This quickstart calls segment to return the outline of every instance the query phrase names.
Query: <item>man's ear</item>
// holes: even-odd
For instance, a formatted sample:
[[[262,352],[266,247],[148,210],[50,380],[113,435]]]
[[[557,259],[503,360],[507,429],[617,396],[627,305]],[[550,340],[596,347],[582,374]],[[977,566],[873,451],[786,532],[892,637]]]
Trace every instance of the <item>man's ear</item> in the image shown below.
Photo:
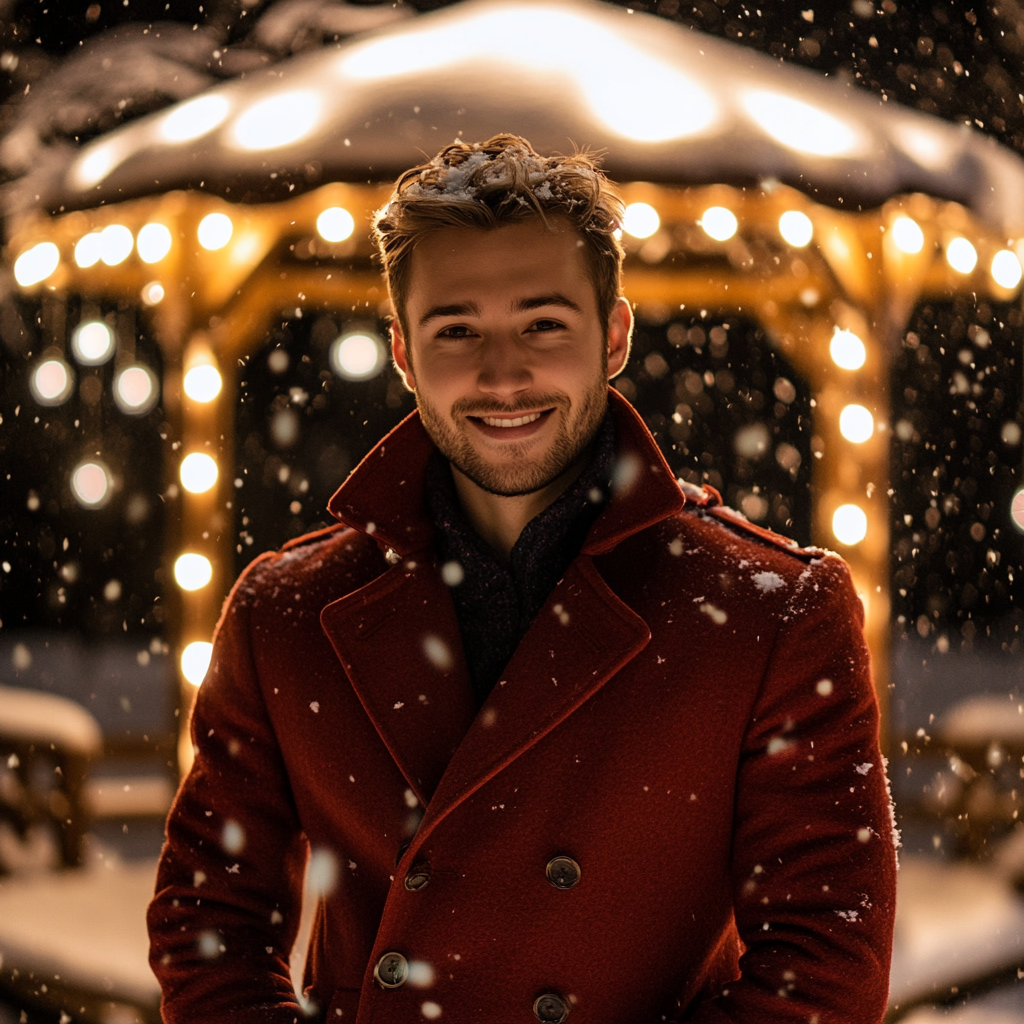
[[[612,379],[624,369],[629,357],[634,320],[631,305],[624,296],[620,296],[613,307],[609,318],[607,334],[608,358],[608,378]]]
[[[415,392],[416,384],[412,372],[406,341],[399,321],[395,318],[389,326],[393,362],[404,383],[405,387],[411,392]]]

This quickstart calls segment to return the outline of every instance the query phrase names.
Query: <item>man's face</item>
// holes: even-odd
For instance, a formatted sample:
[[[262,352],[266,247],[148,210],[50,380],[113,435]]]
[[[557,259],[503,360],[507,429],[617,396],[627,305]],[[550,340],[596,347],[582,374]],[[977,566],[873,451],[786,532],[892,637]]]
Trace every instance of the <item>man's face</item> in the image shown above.
[[[566,221],[555,218],[547,228],[538,218],[490,230],[456,227],[438,229],[423,237],[412,254],[406,316],[409,338],[396,323],[392,330],[394,360],[415,393],[423,424],[442,454],[477,486],[495,495],[512,496],[540,491],[577,465],[607,410],[607,378],[620,371],[628,355],[632,313],[624,298],[618,301],[608,324],[600,323],[595,290],[587,271],[579,235]]]

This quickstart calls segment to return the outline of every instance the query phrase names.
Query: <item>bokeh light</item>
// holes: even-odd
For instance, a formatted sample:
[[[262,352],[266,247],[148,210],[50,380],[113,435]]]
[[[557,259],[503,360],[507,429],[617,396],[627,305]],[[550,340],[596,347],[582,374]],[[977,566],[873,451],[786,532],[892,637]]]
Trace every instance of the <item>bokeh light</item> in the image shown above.
[[[1024,534],[1024,486],[1017,490],[1012,499],[1011,504],[1011,518],[1016,528]]]
[[[186,372],[183,382],[183,387],[187,396],[197,402],[206,403],[214,400],[220,392],[222,387],[222,379],[216,367],[206,362],[192,367]]]
[[[978,257],[976,249],[968,239],[959,236],[952,239],[946,247],[946,259],[950,267],[961,274],[970,274],[977,264]]]
[[[53,242],[42,242],[22,253],[15,261],[13,270],[16,282],[24,288],[41,282],[53,274],[60,262],[59,250]]]
[[[181,673],[187,681],[194,686],[199,687],[202,683],[207,673],[212,657],[213,647],[212,643],[204,641],[193,641],[183,649],[180,660]]]
[[[320,120],[321,99],[317,93],[311,90],[293,90],[258,101],[237,118],[232,132],[233,140],[239,148],[249,151],[262,151],[292,144],[309,135]]]
[[[120,224],[112,224],[104,228],[99,237],[100,258],[107,266],[116,266],[123,262],[131,253],[134,247],[134,238],[131,231],[125,226]]]
[[[789,245],[800,248],[809,244],[813,237],[814,228],[811,219],[801,211],[790,210],[783,213],[779,220],[779,231],[783,238]]]
[[[101,232],[95,231],[86,234],[77,242],[74,252],[74,258],[77,265],[81,268],[86,269],[98,263],[101,257]]]
[[[82,507],[88,509],[97,509],[106,505],[111,497],[113,486],[112,478],[109,470],[104,463],[96,459],[89,459],[78,464],[72,471],[70,479],[71,489],[77,503]]]
[[[157,281],[151,281],[141,288],[140,297],[145,305],[151,307],[160,303],[165,296],[165,290],[161,282]]]
[[[871,412],[864,406],[857,404],[849,404],[841,411],[839,422],[840,431],[843,437],[850,442],[858,444],[863,443],[870,439],[874,432],[874,420]]]
[[[196,591],[208,585],[212,578],[212,564],[206,556],[192,552],[188,552],[179,556],[174,563],[174,574],[176,582],[184,591]]]
[[[163,120],[159,130],[162,137],[168,142],[177,143],[192,141],[208,133],[224,122],[230,110],[229,100],[222,95],[215,94],[200,96],[186,102],[172,109]]]
[[[71,395],[74,385],[74,375],[70,366],[62,358],[50,357],[39,362],[31,373],[29,384],[33,397],[38,404],[45,406],[58,406],[64,403]]]
[[[140,259],[145,263],[150,264],[158,262],[168,254],[172,245],[172,236],[168,226],[158,222],[150,222],[143,226],[138,233],[136,245]]]
[[[622,227],[625,232],[637,238],[647,238],[654,234],[660,226],[660,217],[655,208],[647,203],[638,202],[629,204],[625,208]]]
[[[344,208],[335,206],[328,208],[321,212],[317,219],[316,225],[318,233],[326,242],[335,243],[342,242],[351,236],[355,228],[355,221],[350,212]]]
[[[866,360],[866,348],[862,340],[853,331],[837,328],[830,343],[830,354],[833,360],[839,367],[849,370],[856,370],[863,366]]]
[[[207,215],[200,221],[197,231],[198,241],[203,248],[212,251],[218,250],[227,245],[233,235],[233,222],[229,216],[221,212],[215,212]]]
[[[107,324],[100,320],[88,320],[77,325],[72,334],[71,341],[71,348],[76,360],[82,365],[91,366],[102,365],[112,357],[115,347],[115,340],[113,332]]]
[[[737,218],[729,209],[719,206],[713,206],[704,211],[700,223],[705,233],[715,240],[722,241],[728,240],[736,233],[738,226]]]
[[[990,270],[994,281],[1001,287],[1009,290],[1014,289],[1020,284],[1023,275],[1020,261],[1014,252],[1004,249],[996,253],[992,261]]]
[[[216,483],[218,476],[218,469],[216,461],[208,454],[200,452],[191,452],[182,460],[179,471],[180,480],[184,488],[191,493],[203,493],[211,489]]]
[[[116,378],[113,391],[115,402],[121,411],[130,415],[142,415],[151,410],[156,403],[158,396],[157,382],[154,373],[144,364],[135,364],[126,367],[119,372]]]
[[[840,543],[849,546],[855,545],[863,540],[867,533],[867,517],[865,513],[857,504],[844,504],[836,509],[833,516],[832,524],[833,534]]]
[[[331,344],[329,358],[331,368],[336,374],[344,379],[355,381],[366,380],[378,374],[385,366],[385,350],[381,341],[370,333],[358,332],[340,336]]]
[[[924,243],[924,235],[917,222],[907,216],[900,216],[893,221],[891,229],[894,242],[898,249],[907,254],[916,254],[922,250]]]

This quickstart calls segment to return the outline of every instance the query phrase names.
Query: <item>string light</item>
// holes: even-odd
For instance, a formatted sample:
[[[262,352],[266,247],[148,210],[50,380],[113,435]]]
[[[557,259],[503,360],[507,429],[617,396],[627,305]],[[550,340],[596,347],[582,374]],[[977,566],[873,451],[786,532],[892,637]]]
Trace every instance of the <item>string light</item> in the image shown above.
[[[197,231],[198,241],[203,248],[212,251],[219,250],[227,245],[233,235],[233,222],[229,216],[221,212],[215,212],[207,215],[200,221]]]
[[[121,411],[130,415],[143,415],[152,409],[156,402],[158,395],[155,376],[147,366],[140,364],[134,364],[123,369],[117,376],[113,391],[115,402]]]
[[[199,687],[202,683],[208,671],[212,656],[213,647],[212,643],[203,641],[193,641],[183,649],[180,660],[181,672],[185,679],[194,686]]]
[[[854,370],[861,368],[866,360],[866,348],[862,340],[852,331],[836,327],[830,346],[830,355],[834,362],[843,369]]]
[[[187,491],[198,494],[208,491],[215,485],[218,477],[218,467],[216,462],[208,453],[194,452],[189,454],[183,459],[179,469],[179,476],[182,484]]]
[[[660,227],[660,217],[656,209],[648,203],[636,202],[626,206],[623,219],[623,230],[634,237],[639,238],[647,238],[654,234]]]
[[[924,243],[924,234],[917,222],[906,216],[901,216],[894,219],[891,230],[894,242],[898,249],[907,254],[916,254],[922,250]]]
[[[948,244],[946,248],[946,259],[950,267],[961,274],[970,274],[974,269],[978,261],[977,251],[970,241],[962,237],[955,237]]]
[[[42,406],[58,406],[64,403],[71,395],[74,385],[74,376],[71,368],[63,359],[52,357],[43,360],[37,364],[30,377],[29,387],[35,401]]]
[[[323,210],[318,217],[316,223],[317,231],[324,240],[331,243],[337,243],[347,240],[352,234],[355,228],[355,221],[350,212],[344,208],[335,206]]]
[[[106,465],[100,461],[94,459],[81,462],[72,471],[70,481],[72,493],[80,506],[87,509],[97,509],[107,505],[112,491],[112,477]]]
[[[203,555],[191,552],[180,555],[174,563],[174,572],[175,580],[182,589],[188,591],[196,591],[208,585],[212,578],[212,564],[208,558]]]
[[[719,206],[714,206],[705,210],[699,223],[708,236],[718,241],[725,241],[734,236],[738,228],[738,222],[736,217],[729,209]]]
[[[59,250],[53,242],[42,242],[22,253],[15,261],[13,271],[17,283],[23,287],[28,287],[43,281],[54,273],[60,262]]]
[[[874,421],[871,412],[863,406],[858,404],[850,404],[845,407],[840,414],[839,423],[840,431],[843,437],[852,443],[861,444],[870,439],[874,432]]]
[[[85,269],[93,266],[101,260],[101,232],[94,231],[88,233],[81,238],[75,246],[74,255],[75,262],[80,268]]]
[[[813,237],[813,223],[807,215],[800,211],[791,210],[783,213],[779,220],[779,231],[785,241],[792,246],[802,248],[809,244]]]
[[[834,535],[839,542],[848,546],[853,546],[860,542],[867,536],[867,517],[865,513],[857,504],[844,504],[835,510],[832,522],[832,527]]]
[[[993,278],[1000,287],[1010,290],[1014,289],[1020,284],[1022,277],[1022,268],[1019,260],[1015,253],[1007,249],[1003,249],[996,253],[992,261],[990,270]]]
[[[202,403],[212,402],[222,390],[222,379],[216,367],[207,363],[203,363],[190,368],[184,376],[183,387],[186,395],[193,400]]]
[[[131,253],[134,247],[134,238],[131,231],[125,226],[120,224],[111,224],[104,228],[99,237],[100,258],[107,266],[116,266],[123,262]]]
[[[95,366],[105,364],[114,353],[115,345],[114,334],[108,325],[100,320],[90,320],[81,323],[73,330],[71,341],[71,349],[77,361],[82,365]]]
[[[376,337],[368,333],[357,332],[339,336],[331,345],[329,352],[329,360],[331,367],[337,375],[347,380],[358,381],[369,379],[381,371],[385,362],[385,354],[383,345]]]
[[[145,263],[150,264],[158,262],[168,254],[172,245],[172,234],[165,224],[157,222],[151,222],[143,226],[138,233],[136,244],[140,259]]]

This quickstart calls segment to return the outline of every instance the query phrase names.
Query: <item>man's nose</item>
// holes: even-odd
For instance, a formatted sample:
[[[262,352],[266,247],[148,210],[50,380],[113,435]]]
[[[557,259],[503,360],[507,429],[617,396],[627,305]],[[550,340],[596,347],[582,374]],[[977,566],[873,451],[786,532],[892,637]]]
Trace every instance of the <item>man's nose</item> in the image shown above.
[[[481,390],[498,397],[507,398],[532,386],[533,378],[528,349],[517,337],[504,334],[490,336],[483,347],[478,377],[478,385]]]

